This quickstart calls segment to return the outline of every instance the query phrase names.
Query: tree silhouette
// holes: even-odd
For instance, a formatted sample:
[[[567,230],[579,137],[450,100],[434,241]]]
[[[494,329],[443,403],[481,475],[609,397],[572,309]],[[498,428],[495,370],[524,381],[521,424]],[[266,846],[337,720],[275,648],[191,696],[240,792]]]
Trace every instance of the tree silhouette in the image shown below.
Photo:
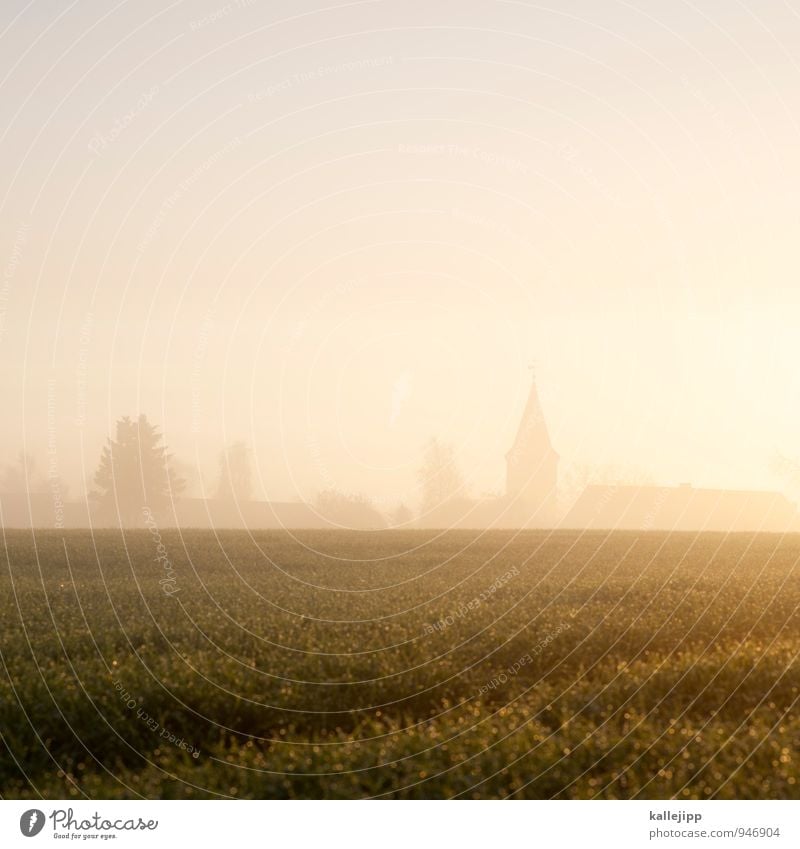
[[[423,462],[418,474],[422,498],[422,514],[429,513],[460,497],[464,498],[464,479],[457,465],[453,447],[435,437],[430,440],[425,450]]]
[[[220,455],[220,470],[216,493],[218,499],[240,503],[252,499],[252,482],[249,449],[243,441],[236,441]]]
[[[405,504],[401,502],[392,514],[392,525],[396,527],[409,526],[414,520],[414,516],[412,512]]]
[[[135,422],[126,416],[117,422],[115,439],[109,439],[102,452],[100,462],[94,478],[98,490],[91,495],[99,503],[101,514],[105,520],[117,521],[126,527],[135,527],[143,524],[147,510],[155,516],[163,515],[171,500],[181,492],[185,485],[183,480],[175,476],[170,467],[171,457],[161,443],[162,437],[156,426],[149,423],[145,415],[140,415]]]
[[[333,488],[329,488],[317,494],[314,504],[314,508],[320,517],[338,527],[354,529],[381,529],[386,527],[386,522],[384,518],[367,497],[361,494],[344,493]]]
[[[776,451],[773,455],[770,462],[770,470],[775,474],[783,478],[793,492],[800,492],[800,461],[786,456],[781,453]]]
[[[8,493],[43,493],[48,491],[48,484],[46,480],[38,471],[34,457],[21,451],[18,456],[16,463],[5,464],[0,472],[0,491]]]

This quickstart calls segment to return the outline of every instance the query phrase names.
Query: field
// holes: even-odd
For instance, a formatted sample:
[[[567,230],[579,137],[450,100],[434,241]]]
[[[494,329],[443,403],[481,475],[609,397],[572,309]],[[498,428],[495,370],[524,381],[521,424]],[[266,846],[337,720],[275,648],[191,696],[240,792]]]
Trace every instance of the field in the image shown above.
[[[117,533],[5,531],[0,586],[0,734],[0,794],[4,797],[89,798],[335,798],[368,797],[423,798],[799,798],[800,538],[763,535],[385,531],[381,532],[160,532]]]

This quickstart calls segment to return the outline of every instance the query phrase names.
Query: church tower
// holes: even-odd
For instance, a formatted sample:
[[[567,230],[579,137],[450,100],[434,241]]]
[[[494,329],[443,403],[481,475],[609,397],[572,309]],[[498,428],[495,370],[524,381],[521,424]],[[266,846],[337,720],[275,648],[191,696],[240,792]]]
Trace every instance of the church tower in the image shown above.
[[[545,527],[553,524],[556,517],[556,495],[559,457],[552,446],[540,403],[535,376],[534,376],[525,410],[513,445],[506,457],[507,470],[506,491],[509,512],[520,527]]]

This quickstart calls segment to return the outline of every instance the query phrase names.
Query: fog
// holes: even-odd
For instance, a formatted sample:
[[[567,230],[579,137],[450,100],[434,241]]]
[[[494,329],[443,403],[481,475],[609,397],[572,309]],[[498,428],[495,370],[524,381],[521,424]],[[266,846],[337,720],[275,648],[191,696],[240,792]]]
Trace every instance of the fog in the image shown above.
[[[11,0],[2,16],[15,24],[0,40],[0,79],[5,117],[0,142],[0,342],[4,406],[0,460],[11,465],[21,450],[78,498],[91,489],[103,446],[121,417],[145,415],[160,428],[193,497],[212,497],[218,484],[220,453],[239,441],[249,447],[253,499],[312,502],[324,490],[364,494],[383,512],[420,505],[419,468],[432,437],[451,445],[470,498],[506,492],[506,461],[530,392],[532,368],[563,483],[588,466],[601,478],[710,488],[776,490],[796,501],[800,424],[797,221],[799,70],[785,46],[800,39],[800,17],[786,3],[762,2],[754,12],[727,3],[606,5],[567,1],[551,11],[522,4],[477,2],[320,4],[288,2],[141,3],[114,9],[92,1],[52,13]]]

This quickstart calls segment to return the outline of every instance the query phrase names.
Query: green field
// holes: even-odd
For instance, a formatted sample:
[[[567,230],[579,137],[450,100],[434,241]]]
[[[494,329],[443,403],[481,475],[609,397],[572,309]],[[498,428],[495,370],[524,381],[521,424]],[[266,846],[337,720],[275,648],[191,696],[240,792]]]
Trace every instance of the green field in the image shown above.
[[[388,531],[384,532],[161,532],[162,551],[153,532],[5,532],[0,583],[2,670],[0,677],[0,793],[3,797],[92,798],[180,797],[333,798],[384,796],[399,798],[800,798],[800,722],[798,718],[800,623],[800,537],[682,534]]]

